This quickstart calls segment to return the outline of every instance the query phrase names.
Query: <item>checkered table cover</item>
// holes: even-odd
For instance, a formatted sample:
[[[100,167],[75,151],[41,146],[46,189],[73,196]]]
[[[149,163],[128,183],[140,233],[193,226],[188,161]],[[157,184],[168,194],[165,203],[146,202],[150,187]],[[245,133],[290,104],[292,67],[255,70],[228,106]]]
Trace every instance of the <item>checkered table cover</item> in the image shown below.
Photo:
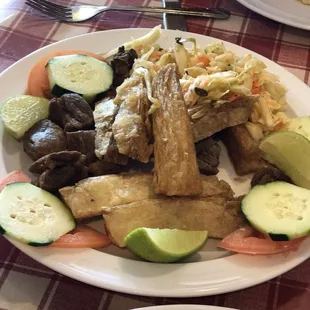
[[[182,303],[224,306],[245,310],[310,310],[310,264],[309,260],[284,275],[260,285],[234,293],[209,297],[178,299],[145,297],[122,294],[89,286],[61,275],[43,266],[19,251],[1,236],[0,239],[0,310],[95,310],[99,309],[122,310],[157,305]],[[309,85],[310,61],[310,32],[283,25],[253,13],[233,0],[183,0],[183,7],[197,7],[220,6],[233,11],[230,21],[217,21],[195,18],[187,18],[188,31],[226,40],[245,47],[263,55],[283,66]],[[65,24],[54,21],[29,8],[20,0],[0,0],[0,72],[18,60],[37,49],[65,38],[101,30],[123,28],[150,28],[162,22],[161,16],[129,12],[119,13],[111,11],[100,15],[87,22],[79,24]],[[161,2],[154,0],[83,0],[85,4],[109,5],[113,4],[126,5],[160,6]],[[71,5],[77,1],[61,0],[54,2]]]

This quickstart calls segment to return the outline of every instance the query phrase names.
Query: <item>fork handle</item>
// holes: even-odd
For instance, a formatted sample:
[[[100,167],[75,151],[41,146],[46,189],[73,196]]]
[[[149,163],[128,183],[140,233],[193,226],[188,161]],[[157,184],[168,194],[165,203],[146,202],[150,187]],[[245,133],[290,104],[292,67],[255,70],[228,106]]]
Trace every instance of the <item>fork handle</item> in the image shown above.
[[[154,13],[164,13],[176,15],[194,16],[199,17],[203,17],[219,19],[228,19],[231,15],[229,11],[225,9],[219,8],[193,8],[195,9],[189,8],[171,9],[167,8],[155,7],[149,7],[129,6],[111,6],[104,9],[109,10],[130,11],[134,11]]]

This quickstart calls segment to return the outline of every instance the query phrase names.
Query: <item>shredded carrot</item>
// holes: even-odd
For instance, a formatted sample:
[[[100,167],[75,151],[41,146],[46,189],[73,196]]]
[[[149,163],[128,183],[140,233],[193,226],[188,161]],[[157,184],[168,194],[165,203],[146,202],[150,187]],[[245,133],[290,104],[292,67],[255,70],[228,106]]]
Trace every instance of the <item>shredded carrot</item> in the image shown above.
[[[228,99],[229,102],[232,102],[238,99],[240,97],[238,95],[234,94],[232,94]]]
[[[256,88],[252,88],[252,94],[260,94],[260,89],[261,91],[260,87],[254,87]]]
[[[256,80],[254,82],[253,80],[252,86],[253,84],[253,88],[259,87],[258,81]]]
[[[252,94],[260,94],[261,90],[261,87],[258,85],[257,81],[253,81],[252,88]]]
[[[155,72],[159,71],[160,67],[160,66],[155,64],[153,67],[153,68]]]
[[[139,58],[142,54],[143,47],[144,46],[140,45],[138,46],[137,46],[134,48],[137,53],[139,56]]]
[[[210,62],[209,58],[208,57],[203,55],[199,55],[198,57],[198,61],[204,63],[205,66],[208,66]]]

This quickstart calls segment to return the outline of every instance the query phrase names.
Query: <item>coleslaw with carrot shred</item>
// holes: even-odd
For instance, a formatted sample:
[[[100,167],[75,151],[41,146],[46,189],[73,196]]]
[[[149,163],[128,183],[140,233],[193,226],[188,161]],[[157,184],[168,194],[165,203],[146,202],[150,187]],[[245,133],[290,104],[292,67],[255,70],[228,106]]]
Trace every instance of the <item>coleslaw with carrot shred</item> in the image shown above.
[[[246,126],[253,139],[258,142],[267,134],[280,129],[291,121],[285,113],[287,103],[285,97],[288,90],[279,82],[279,77],[267,71],[264,62],[249,54],[239,57],[234,52],[227,50],[223,42],[219,41],[214,42],[203,48],[197,45],[196,40],[192,38],[175,38],[175,44],[167,49],[163,49],[155,42],[160,38],[161,28],[155,27],[142,39],[134,40],[126,44],[136,49],[139,58],[135,62],[132,70],[133,74],[142,75],[146,82],[149,100],[153,103],[149,113],[153,113],[159,105],[152,95],[151,82],[155,75],[161,68],[170,63],[176,63],[181,77],[180,82],[188,111],[193,120],[204,116],[204,106],[211,103],[216,107],[238,100],[246,100],[250,99],[255,101],[252,114]]]

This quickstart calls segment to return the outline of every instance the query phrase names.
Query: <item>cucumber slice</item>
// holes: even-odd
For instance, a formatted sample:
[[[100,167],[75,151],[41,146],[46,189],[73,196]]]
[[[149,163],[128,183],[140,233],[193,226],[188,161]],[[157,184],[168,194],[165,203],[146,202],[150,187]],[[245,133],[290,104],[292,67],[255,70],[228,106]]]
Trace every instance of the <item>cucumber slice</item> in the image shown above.
[[[280,241],[289,240],[308,235],[310,234],[310,191],[288,183],[282,182],[274,182],[263,185],[257,185],[248,193],[242,201],[241,207],[244,214],[253,227],[265,234],[269,234],[273,240]]]
[[[264,139],[259,146],[262,151],[262,157],[270,163],[275,165],[287,175],[297,185],[305,188],[310,189],[310,141],[303,136],[297,133],[289,131],[279,131],[281,132],[273,133]]]
[[[113,81],[113,69],[109,64],[86,55],[76,54],[74,55],[58,56],[51,59],[46,66],[48,74],[50,86],[53,94],[59,97],[65,93],[71,92],[79,94],[84,97],[84,99],[90,102],[99,94],[109,89]]]
[[[75,222],[68,208],[56,197],[48,192],[41,189],[29,183],[12,183],[6,186],[0,194],[0,228],[5,234],[22,242],[35,246],[40,246],[47,245],[58,239],[59,237],[75,228]]]
[[[17,139],[19,139],[23,137],[26,131],[30,129],[34,124],[43,119],[48,117],[49,103],[48,99],[26,95],[22,95],[13,97],[12,97],[3,102],[0,108],[0,115],[3,123],[5,127],[10,134]]]
[[[306,117],[304,117],[292,118],[290,122],[284,130],[292,131],[298,133],[302,135],[307,139],[310,140],[310,117],[308,116]]]

